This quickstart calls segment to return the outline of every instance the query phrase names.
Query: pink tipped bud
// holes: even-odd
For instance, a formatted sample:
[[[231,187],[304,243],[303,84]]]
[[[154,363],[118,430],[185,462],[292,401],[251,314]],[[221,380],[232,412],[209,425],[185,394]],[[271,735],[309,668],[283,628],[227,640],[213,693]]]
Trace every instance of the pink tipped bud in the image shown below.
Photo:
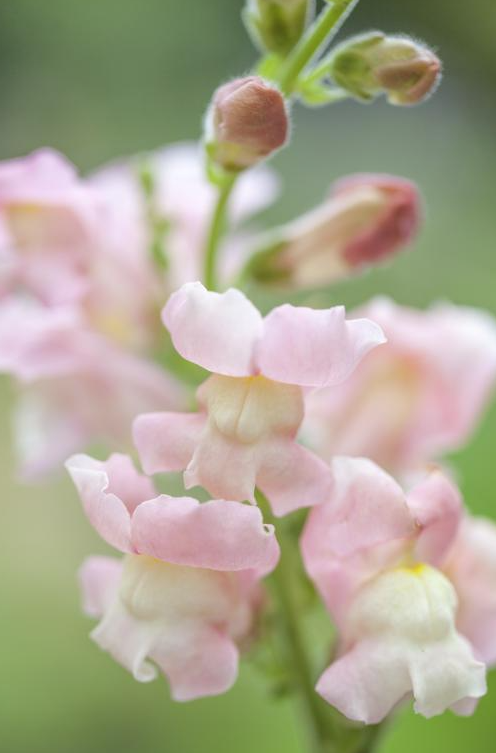
[[[356,98],[367,101],[383,93],[387,96],[389,103],[397,105],[411,105],[421,102],[434,91],[440,79],[441,73],[441,63],[437,56],[424,44],[406,37],[396,36],[387,36],[381,32],[371,32],[348,40],[338,47],[334,56],[330,72],[336,83]]]
[[[336,281],[393,256],[415,236],[420,221],[419,195],[414,183],[393,176],[364,174],[349,177],[337,183],[329,200],[319,207],[276,231],[269,244],[251,258],[247,272],[261,283],[273,283],[297,289],[319,287]]]
[[[342,255],[348,265],[353,268],[375,264],[393,255],[411,241],[416,235],[420,222],[420,202],[417,188],[411,181],[392,176],[369,174],[358,174],[338,181],[334,187],[333,197],[348,198],[354,207],[355,226],[346,243],[343,244]]]
[[[288,117],[284,98],[278,90],[259,77],[251,76],[232,81],[218,88],[214,95],[206,120],[206,147],[211,160],[227,171],[238,171],[248,168],[267,157],[285,144],[288,134]]]

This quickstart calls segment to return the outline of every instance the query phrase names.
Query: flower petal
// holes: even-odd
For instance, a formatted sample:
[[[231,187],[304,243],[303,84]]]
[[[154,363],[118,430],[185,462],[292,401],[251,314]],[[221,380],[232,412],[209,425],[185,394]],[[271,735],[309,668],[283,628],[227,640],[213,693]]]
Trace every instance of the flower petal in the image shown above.
[[[278,555],[278,546],[272,526],[264,526],[261,513],[258,508],[232,501],[214,500],[201,504],[196,500],[188,497],[174,498],[164,494],[155,499],[144,503],[137,509],[132,521],[132,540],[137,551],[174,564],[225,571],[234,571],[248,569],[261,569],[266,571],[267,567],[274,566]]]
[[[321,676],[316,687],[317,692],[329,703],[350,719],[368,724],[376,724],[383,720],[411,689],[411,685],[404,654],[398,646],[382,641],[371,640],[360,642],[349,652],[332,664]]]
[[[442,641],[442,645],[435,644],[415,653],[409,662],[409,668],[415,700],[414,710],[428,718],[443,713],[446,709],[457,705],[466,700],[477,699],[485,695],[487,689],[485,676],[486,672],[484,664],[475,660],[469,643],[455,633],[450,641]]]
[[[85,455],[74,455],[66,461],[66,467],[79,493],[85,511],[91,523],[103,539],[111,545],[124,552],[134,551],[131,540],[131,516],[137,506],[143,501],[155,497],[155,491],[151,481],[137,472],[128,456],[114,453],[107,461],[102,462]]]
[[[332,474],[327,464],[311,452],[292,439],[280,438],[264,443],[263,462],[257,478],[258,485],[268,499],[275,516],[283,516],[297,509],[318,505],[327,502],[331,496],[332,486]]]
[[[91,633],[91,637],[101,649],[106,651],[119,663],[131,673],[138,682],[150,682],[158,676],[157,668],[147,659],[155,642],[160,626],[153,622],[136,618],[125,608],[118,598],[106,612],[102,620]]]
[[[444,570],[456,589],[459,600],[459,606],[457,614],[457,628],[470,642],[479,658],[492,667],[496,662],[496,527],[493,521],[480,518],[467,517],[460,527],[456,541],[444,566]]]
[[[249,300],[239,290],[231,289],[221,294],[209,291],[199,282],[185,284],[169,298],[162,315],[164,323],[170,332],[175,349],[186,359],[195,363],[212,372],[229,376],[249,376],[253,371],[253,353],[256,342],[262,336],[263,326],[261,315]]]
[[[184,474],[184,482],[187,489],[197,486],[203,486],[213,498],[255,502],[254,495],[257,473],[260,463],[260,447],[253,444],[245,444],[224,435],[210,425],[195,450],[192,458]]]
[[[151,656],[169,679],[172,698],[177,701],[189,701],[197,698],[221,694],[230,689],[236,680],[238,672],[238,649],[229,637],[213,627],[205,626],[186,626],[167,635],[152,649]]]
[[[122,573],[122,561],[114,558],[99,556],[93,556],[86,559],[80,569],[78,575],[82,593],[83,611],[90,617],[100,618],[110,606],[115,596]]]
[[[310,514],[302,541],[303,550],[307,553],[308,565],[311,571],[319,559],[326,560],[331,556],[346,557],[368,548],[402,538],[413,536],[415,532],[414,520],[408,508],[403,491],[394,479],[370,460],[363,458],[337,457],[331,464],[334,485],[328,505],[316,507]]]
[[[200,413],[171,413],[163,412],[145,414],[138,416],[133,424],[133,434],[134,442],[139,454],[141,464],[146,473],[151,474],[160,472],[179,471],[186,468],[200,439],[205,422],[205,416]]]
[[[367,319],[346,321],[344,307],[339,306],[326,310],[318,310],[286,304],[275,309],[264,319],[264,335],[256,349],[256,359],[259,370],[267,377],[277,381],[311,387],[321,387],[342,382],[348,377],[368,351],[386,341],[379,326]]]
[[[437,566],[441,565],[456,536],[463,513],[462,503],[460,493],[453,483],[440,471],[431,472],[426,480],[417,485],[408,496],[408,504],[421,528],[416,547],[416,554],[419,561],[426,562]]]

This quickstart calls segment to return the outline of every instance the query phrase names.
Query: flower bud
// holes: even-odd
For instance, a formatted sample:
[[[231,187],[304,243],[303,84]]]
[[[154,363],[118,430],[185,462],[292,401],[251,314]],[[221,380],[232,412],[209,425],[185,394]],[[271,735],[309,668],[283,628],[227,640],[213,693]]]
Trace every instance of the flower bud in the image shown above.
[[[257,76],[249,76],[244,78],[236,79],[218,88],[207,113],[205,128],[206,134],[206,149],[211,160],[226,171],[238,171],[252,166],[270,155],[283,146],[287,139],[289,123],[284,98],[278,90]]]
[[[331,65],[330,74],[338,85],[358,99],[367,101],[383,93],[392,105],[411,105],[421,102],[434,91],[440,79],[441,63],[437,56],[426,46],[407,37],[395,36],[387,36],[381,32],[372,32],[349,39],[337,48]]]
[[[298,41],[304,31],[307,20],[314,5],[313,0],[247,0],[244,16],[245,23],[255,42],[264,50],[283,57],[289,53]]]
[[[418,228],[420,213],[418,191],[413,183],[393,176],[364,174],[349,177],[337,183],[331,196],[324,204],[274,232],[269,243],[248,262],[246,274],[263,284],[274,284],[295,289],[307,289],[332,283],[393,256],[414,237]]]

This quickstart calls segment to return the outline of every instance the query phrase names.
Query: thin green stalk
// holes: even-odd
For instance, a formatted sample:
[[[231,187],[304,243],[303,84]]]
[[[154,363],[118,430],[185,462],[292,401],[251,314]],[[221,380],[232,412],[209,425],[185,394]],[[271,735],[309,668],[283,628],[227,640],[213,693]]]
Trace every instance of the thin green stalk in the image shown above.
[[[227,175],[219,187],[217,202],[212,217],[205,248],[204,263],[204,282],[207,289],[212,290],[218,290],[218,285],[216,263],[220,243],[226,222],[228,202],[236,181],[237,174],[233,173],[232,175]]]
[[[315,56],[325,42],[329,42],[338,30],[348,14],[358,2],[358,0],[330,0],[311,27],[307,31],[291,53],[282,68],[278,78],[278,82],[282,92],[288,96],[293,92],[300,73]]]
[[[315,680],[310,659],[307,653],[300,623],[298,605],[293,602],[294,582],[290,553],[293,542],[285,539],[283,527],[278,524],[278,539],[281,549],[281,556],[278,565],[268,580],[279,611],[280,622],[289,668],[293,676],[294,685],[299,692],[307,720],[310,733],[312,753],[336,753],[334,727],[332,715],[315,691]],[[275,524],[268,501],[258,488],[256,494],[257,501],[262,508],[265,521]]]

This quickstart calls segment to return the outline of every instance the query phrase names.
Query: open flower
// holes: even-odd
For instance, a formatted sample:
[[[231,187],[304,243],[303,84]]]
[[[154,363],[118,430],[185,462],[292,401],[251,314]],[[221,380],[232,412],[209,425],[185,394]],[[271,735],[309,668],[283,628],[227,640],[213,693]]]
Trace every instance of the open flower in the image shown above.
[[[330,503],[312,509],[301,542],[306,571],[315,583],[338,627],[340,639],[337,658],[318,680],[317,691],[349,718],[371,724],[380,722],[403,698],[414,696],[416,711],[429,718],[449,708],[460,714],[472,713],[477,701],[485,692],[485,666],[480,659],[488,655],[486,634],[481,638],[464,626],[489,619],[493,626],[496,613],[493,600],[486,602],[488,577],[478,586],[477,568],[472,568],[472,584],[466,578],[471,556],[465,555],[466,571],[453,576],[457,561],[456,546],[467,547],[459,539],[463,510],[457,489],[438,471],[433,472],[406,496],[395,481],[371,461],[363,459],[337,458],[333,461],[335,485]],[[479,570],[494,571],[494,557],[486,545],[484,552],[472,549],[471,558],[479,562]],[[458,586],[461,580],[472,595],[468,600]],[[496,528],[492,526],[492,540],[496,541]],[[496,646],[493,637],[491,651]]]
[[[14,409],[15,438],[22,476],[32,479],[57,468],[69,454],[97,441],[108,443],[118,448],[131,445],[131,424],[136,414],[160,405],[167,409],[183,405],[185,401],[183,389],[168,373],[152,362],[117,347],[111,341],[87,327],[79,312],[72,307],[46,308],[32,301],[9,297],[0,305],[0,371],[15,377],[19,388],[18,401]]]
[[[395,474],[416,470],[421,464],[459,447],[467,440],[478,422],[491,394],[496,376],[496,323],[491,316],[478,310],[445,304],[423,311],[402,307],[387,299],[377,297],[355,315],[368,316],[382,327],[387,337],[387,344],[368,355],[348,380],[340,386],[311,394],[307,397],[303,437],[326,460],[337,454],[369,457]]]
[[[79,178],[74,167],[61,155],[51,149],[41,149],[25,157],[0,163],[0,291],[4,292],[20,285],[35,292],[44,301],[50,303],[65,303],[81,296],[86,290],[86,277],[93,234],[97,226],[98,215],[91,192]]]
[[[284,305],[277,308],[264,318],[241,292],[233,288],[222,294],[208,292],[199,282],[184,286],[170,298],[163,312],[163,318],[178,352],[185,358],[214,373],[198,389],[199,413],[158,413],[140,416],[135,423],[134,436],[144,469],[149,473],[187,469],[184,476],[187,489],[200,484],[214,496],[254,501],[254,489],[257,484],[271,501],[275,514],[280,515],[327,499],[331,483],[329,469],[323,462],[295,441],[304,413],[303,389],[335,384],[347,378],[364,354],[383,341],[382,331],[372,322],[365,319],[346,321],[343,306],[321,311]]]
[[[169,679],[173,698],[183,701],[226,691],[236,679],[239,645],[249,635],[257,609],[261,602],[260,578],[275,567],[279,554],[273,528],[264,525],[258,509],[237,502],[214,500],[201,504],[192,498],[175,498],[164,495],[156,496],[151,481],[137,473],[127,455],[112,455],[106,463],[79,454],[69,459],[66,466],[78,490],[88,518],[103,538],[126,555],[122,562],[110,558],[92,557],[84,563],[81,573],[85,612],[102,620],[91,634],[96,643],[108,652],[140,681],[150,681],[156,677],[158,666]]]

